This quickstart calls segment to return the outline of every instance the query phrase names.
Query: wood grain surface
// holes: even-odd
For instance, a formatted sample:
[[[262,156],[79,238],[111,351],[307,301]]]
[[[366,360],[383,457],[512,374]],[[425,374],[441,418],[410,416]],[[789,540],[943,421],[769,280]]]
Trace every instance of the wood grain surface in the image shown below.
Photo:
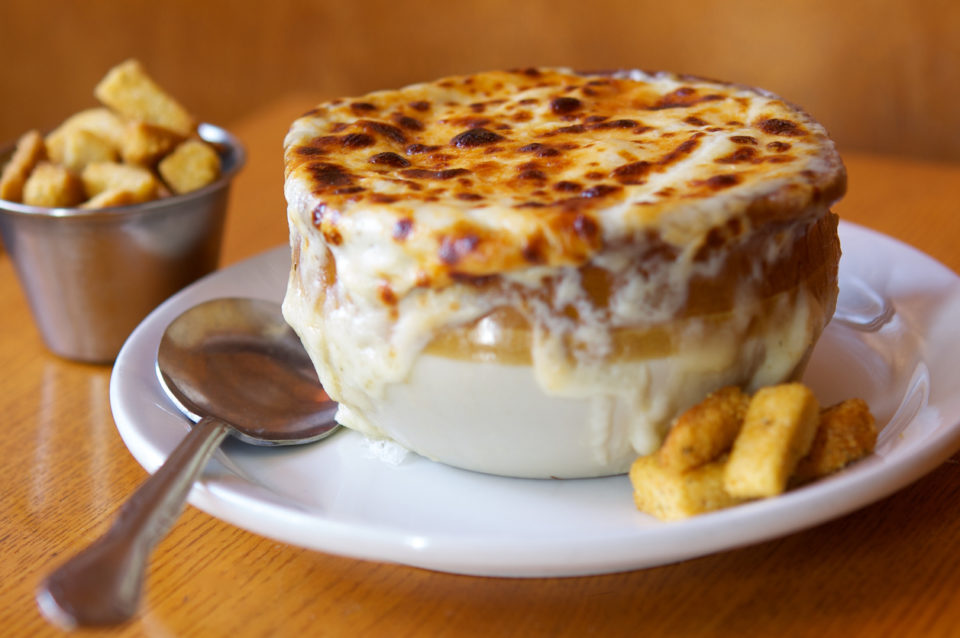
[[[498,579],[448,575],[408,567],[353,560],[283,545],[237,528],[190,507],[154,553],[141,613],[134,621],[118,629],[81,631],[79,635],[172,637],[249,636],[843,636],[957,636],[960,625],[960,507],[960,457],[955,456],[927,476],[890,497],[837,520],[780,539],[672,565],[613,575],[563,579]],[[7,254],[0,255],[0,349],[2,448],[0,483],[0,636],[55,636],[61,633],[42,619],[33,600],[34,590],[47,571],[102,532],[125,497],[146,477],[115,431],[108,399],[109,367],[70,363],[47,353],[37,333]],[[889,233],[933,255],[955,271],[960,269],[960,206],[957,201],[960,166],[846,152],[851,192],[837,208],[842,218]],[[247,145],[251,159],[233,194],[223,253],[224,266],[287,241],[279,150],[288,124],[321,96],[297,93],[276,98],[230,125]]]

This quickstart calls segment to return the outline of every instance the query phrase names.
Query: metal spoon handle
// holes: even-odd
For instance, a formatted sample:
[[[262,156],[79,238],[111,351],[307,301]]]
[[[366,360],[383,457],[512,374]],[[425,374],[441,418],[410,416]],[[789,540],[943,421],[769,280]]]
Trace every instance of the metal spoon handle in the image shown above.
[[[170,528],[181,512],[192,485],[231,428],[219,419],[207,417],[196,424],[159,469],[141,485],[120,509],[114,522],[105,534],[53,572],[41,585],[37,595],[38,605],[49,620],[63,627],[116,624],[131,618],[136,612],[142,588],[143,578],[151,550]]]

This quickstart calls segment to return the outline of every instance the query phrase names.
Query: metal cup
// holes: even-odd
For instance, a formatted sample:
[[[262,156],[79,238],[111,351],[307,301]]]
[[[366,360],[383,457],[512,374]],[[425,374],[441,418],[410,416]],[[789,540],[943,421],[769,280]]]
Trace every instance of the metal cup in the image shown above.
[[[50,350],[64,358],[97,363],[112,362],[129,334],[150,311],[181,288],[217,268],[230,184],[244,163],[246,155],[239,141],[225,130],[208,124],[200,124],[199,135],[219,150],[222,168],[221,177],[215,182],[194,192],[135,205],[94,210],[41,208],[0,200],[0,236],[12,260],[43,339]],[[13,147],[0,152],[0,166],[6,162]]]

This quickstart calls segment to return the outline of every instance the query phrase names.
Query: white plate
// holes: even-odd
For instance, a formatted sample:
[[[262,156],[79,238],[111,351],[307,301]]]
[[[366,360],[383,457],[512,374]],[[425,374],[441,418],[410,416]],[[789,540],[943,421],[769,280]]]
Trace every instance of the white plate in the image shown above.
[[[319,444],[293,449],[262,449],[228,441],[190,494],[191,504],[245,529],[288,543],[330,553],[465,574],[518,577],[569,576],[631,570],[695,557],[776,537],[821,523],[884,497],[933,469],[960,447],[960,340],[955,338],[960,318],[960,278],[932,259],[892,239],[857,226],[842,224],[841,298],[838,313],[816,349],[805,378],[824,404],[857,395],[869,401],[883,427],[875,454],[831,478],[781,496],[674,523],[662,523],[635,510],[627,477],[577,480],[532,480],[503,478],[454,469],[411,454],[398,462],[385,461],[364,438],[349,430]],[[281,247],[203,279],[164,303],[137,328],[119,354],[111,380],[111,404],[120,434],[133,455],[149,471],[155,471],[187,431],[187,422],[164,397],[153,369],[162,329],[177,315],[197,302],[223,295],[282,299],[289,265],[288,248]]]

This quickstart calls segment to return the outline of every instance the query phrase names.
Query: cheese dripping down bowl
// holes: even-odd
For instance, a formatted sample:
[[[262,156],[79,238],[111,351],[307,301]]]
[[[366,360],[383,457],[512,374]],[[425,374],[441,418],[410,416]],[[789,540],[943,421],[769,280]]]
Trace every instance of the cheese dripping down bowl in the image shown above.
[[[836,216],[828,209],[846,191],[845,167],[823,127],[800,109],[763,90],[687,76],[636,71],[583,73],[562,69],[529,69],[462,76],[320,104],[293,123],[285,139],[285,188],[291,244],[291,266],[284,315],[300,336],[329,394],[340,403],[337,421],[370,437],[390,439],[421,455],[456,467],[506,476],[574,478],[622,474],[637,456],[656,450],[673,417],[719,387],[736,384],[750,390],[798,377],[836,305],[840,251]]]

